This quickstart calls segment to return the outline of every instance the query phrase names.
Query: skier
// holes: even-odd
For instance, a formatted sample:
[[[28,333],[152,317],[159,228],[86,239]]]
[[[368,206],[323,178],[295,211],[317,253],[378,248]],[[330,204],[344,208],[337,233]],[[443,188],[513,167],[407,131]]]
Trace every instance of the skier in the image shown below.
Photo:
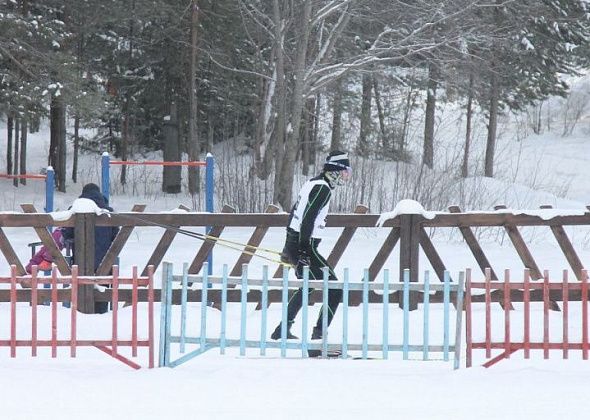
[[[344,185],[351,176],[351,167],[347,152],[331,151],[327,157],[321,173],[317,176],[307,181],[300,190],[297,201],[291,210],[286,235],[286,242],[282,253],[281,260],[296,267],[295,276],[300,279],[303,277],[303,266],[309,266],[309,279],[314,280],[323,279],[322,267],[329,267],[329,280],[336,282],[337,278],[333,270],[319,253],[317,248],[320,242],[320,231],[324,228],[332,191],[337,186]],[[302,288],[294,293],[288,304],[287,315],[287,339],[298,339],[290,330],[302,305]],[[342,298],[342,290],[336,289],[330,289],[328,293],[328,326]],[[322,312],[327,309],[323,307],[312,333],[312,340],[321,339],[323,334],[322,327]],[[281,324],[279,324],[271,335],[272,340],[277,340],[281,338]],[[319,350],[310,350],[310,356],[319,356]]]

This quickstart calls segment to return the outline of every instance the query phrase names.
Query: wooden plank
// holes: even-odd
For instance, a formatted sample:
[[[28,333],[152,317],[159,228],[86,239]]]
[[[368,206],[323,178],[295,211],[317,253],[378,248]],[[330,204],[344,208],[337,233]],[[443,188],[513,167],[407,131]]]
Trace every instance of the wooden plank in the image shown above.
[[[549,225],[550,228],[554,235],[557,242],[565,256],[577,279],[580,281],[582,280],[582,271],[584,268],[564,228],[560,225]],[[550,205],[543,205],[539,207],[542,209],[550,209],[554,207]]]
[[[498,278],[483,250],[479,244],[474,234],[470,228],[466,226],[457,226],[472,253],[483,274],[488,267],[491,271],[491,279],[497,282]],[[458,206],[450,206],[448,210],[452,213],[460,213],[461,211]]]
[[[119,231],[99,265],[96,271],[96,275],[108,275],[111,271],[117,257],[130,236],[135,227],[133,226],[124,226]],[[140,204],[135,204],[132,209],[132,212],[136,213],[141,212],[146,208],[146,205]],[[103,214],[102,218],[106,218],[107,216]]]
[[[374,281],[374,280],[379,272],[385,264],[386,261],[395,247],[400,237],[400,228],[392,228],[372,262],[369,267],[369,281]]]
[[[53,259],[53,261],[57,266],[62,275],[71,275],[71,268],[58,248],[51,234],[47,228],[36,227],[34,229],[45,247],[46,247]],[[38,213],[37,209],[31,204],[21,204],[21,209],[27,214]]]
[[[216,245],[216,241],[212,240],[204,240],[200,248],[192,262],[188,270],[188,274],[197,274],[201,269],[205,261],[215,245]],[[216,225],[218,226],[213,226],[208,234],[209,237],[214,238],[219,238],[225,227],[226,226],[220,225]],[[233,208],[227,205],[224,205],[221,211],[223,213],[234,213],[235,211]]]
[[[154,271],[158,267],[176,235],[177,231],[169,229],[166,229],[157,245],[144,268],[142,271],[141,276],[147,276],[149,266],[152,265],[154,266]],[[177,208],[187,211],[191,211],[188,207],[181,204]],[[181,228],[178,225],[174,228]]]
[[[349,226],[344,228],[342,232],[330,254],[327,259],[328,264],[332,267],[336,266],[345,251],[358,227],[356,226]],[[355,207],[354,214],[366,214],[370,209],[366,206],[360,204]]]
[[[510,218],[508,218],[504,227],[515,248],[525,267],[529,269],[531,274],[531,278],[537,280],[543,278],[543,277],[533,257],[515,224],[511,222]],[[506,206],[502,205],[493,207],[497,210],[506,209]]]
[[[79,274],[85,276],[94,274],[95,244],[95,235],[94,237],[96,215],[93,213],[75,213],[74,238],[74,245],[75,261],[79,268]],[[78,308],[83,313],[94,314],[94,286],[90,285],[80,285],[78,296]]]
[[[424,228],[420,228],[420,244],[426,256],[430,262],[434,270],[438,277],[441,282],[444,280],[444,273],[446,270],[445,266]]]
[[[9,265],[16,265],[16,274],[20,276],[25,275],[26,273],[25,269],[14,250],[9,240],[4,232],[0,226],[0,250],[6,259]]]
[[[423,216],[411,214],[402,214],[400,217],[400,253],[399,278],[402,280],[405,268],[410,270],[410,282],[417,282],[419,277],[419,256],[420,222]],[[417,310],[418,296],[414,291],[410,291],[409,310]],[[403,307],[403,302],[399,302],[400,307]]]
[[[112,214],[109,218],[97,219],[97,226],[153,226],[154,223],[187,226],[256,226],[285,227],[289,215],[285,213],[274,214],[256,213],[229,214],[211,213],[189,213],[185,214],[161,213],[142,213],[142,221],[135,221],[129,218],[134,214],[120,212]],[[533,215],[492,212],[488,213],[476,212],[478,213],[437,213],[433,219],[426,219],[421,222],[423,227],[498,226],[503,226],[508,222],[518,226],[581,225],[590,225],[590,211],[580,215],[569,215],[557,216],[549,220],[543,220],[540,216]],[[47,214],[0,214],[0,227],[25,227],[74,226],[73,218],[57,221]],[[381,215],[376,214],[331,214],[327,216],[327,227],[363,227],[374,228]],[[399,218],[385,220],[383,227],[399,227]]]
[[[242,265],[250,262],[253,257],[252,253],[255,253],[257,248],[261,243],[269,228],[268,226],[257,226],[251,236],[247,243],[247,245],[235,264],[230,273],[230,276],[242,276]],[[265,213],[270,214],[277,213],[279,210],[278,206],[272,205],[268,205]],[[231,287],[236,287],[232,283]]]

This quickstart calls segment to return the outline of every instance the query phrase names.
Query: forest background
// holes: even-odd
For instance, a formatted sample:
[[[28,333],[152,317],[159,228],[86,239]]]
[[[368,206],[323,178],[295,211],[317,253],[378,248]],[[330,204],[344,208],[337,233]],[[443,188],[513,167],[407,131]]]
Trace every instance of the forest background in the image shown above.
[[[428,209],[443,209],[454,203],[470,210],[481,206],[481,191],[474,179],[493,178],[497,163],[497,144],[507,120],[518,125],[508,130],[518,136],[552,131],[568,137],[584,113],[589,98],[586,90],[570,95],[568,81],[589,66],[590,8],[585,0],[355,0],[83,0],[4,0],[0,5],[0,113],[6,124],[6,173],[27,173],[27,135],[49,121],[51,138],[47,163],[56,170],[56,188],[63,193],[70,182],[98,179],[77,164],[80,154],[108,151],[121,161],[157,155],[165,160],[198,160],[213,151],[217,159],[218,202],[232,205],[240,211],[263,211],[270,202],[289,210],[298,181],[318,170],[327,149],[344,149],[352,153],[355,179],[335,197],[333,211],[349,211],[358,203],[368,203],[374,211],[388,210],[401,198],[417,199]],[[161,179],[149,181],[161,184],[163,193],[189,193],[197,210],[201,199],[198,169],[191,169],[183,182],[180,169],[165,168]],[[132,177],[123,165],[113,192],[132,193],[142,181]]]

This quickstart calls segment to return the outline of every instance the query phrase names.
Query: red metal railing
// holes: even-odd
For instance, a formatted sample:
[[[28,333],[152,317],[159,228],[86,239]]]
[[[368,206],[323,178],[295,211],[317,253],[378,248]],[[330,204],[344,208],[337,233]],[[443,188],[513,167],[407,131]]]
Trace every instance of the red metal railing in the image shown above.
[[[206,161],[115,161],[111,160],[109,163],[112,165],[142,165],[142,166],[146,165],[167,166],[177,166],[206,167]]]
[[[588,278],[587,271],[583,270],[580,282],[569,282],[567,269],[563,271],[561,282],[551,282],[548,271],[544,272],[543,282],[531,282],[529,271],[525,269],[523,282],[511,282],[509,269],[505,271],[503,282],[492,281],[491,272],[488,268],[484,282],[471,282],[471,270],[467,270],[466,281],[465,308],[466,312],[466,367],[472,367],[472,357],[474,349],[485,349],[485,355],[488,360],[483,366],[489,367],[519,350],[523,350],[525,359],[529,359],[531,350],[543,350],[543,359],[548,359],[550,355],[550,350],[562,350],[562,358],[567,359],[570,350],[581,350],[583,359],[587,361],[589,348],[588,333]],[[472,292],[477,289],[484,290],[485,310],[485,341],[473,341],[473,317]],[[502,340],[494,340],[492,336],[492,314],[491,307],[493,291],[501,293],[504,313],[504,336]],[[531,293],[542,293],[543,310],[542,315],[542,341],[531,341],[531,313]],[[579,342],[572,342],[569,335],[570,327],[569,317],[570,309],[570,295],[580,292],[581,314],[581,338]],[[550,341],[549,313],[556,300],[561,300],[562,304],[561,312],[562,332],[561,341]],[[517,331],[518,325],[511,321],[512,295],[522,293],[523,311],[522,331]],[[515,341],[512,337],[518,333],[522,332],[522,341]],[[492,358],[492,349],[499,349],[504,350],[498,355]]]
[[[18,175],[6,174],[0,174],[0,178],[11,179],[47,179],[46,175],[36,174],[22,174]]]
[[[118,352],[119,347],[125,346],[131,348],[132,357],[137,357],[137,347],[148,347],[148,362],[149,368],[154,368],[154,307],[153,266],[149,267],[147,276],[138,276],[137,267],[133,267],[132,277],[120,277],[118,266],[113,266],[113,276],[79,276],[77,265],[72,266],[72,276],[60,276],[55,265],[50,277],[40,277],[36,266],[33,266],[32,275],[22,276],[16,276],[16,266],[12,264],[10,277],[0,277],[0,284],[10,284],[10,337],[6,339],[0,339],[0,347],[10,347],[10,357],[16,357],[16,347],[31,347],[31,356],[36,357],[38,347],[51,347],[51,358],[57,358],[57,347],[64,346],[70,347],[70,357],[76,357],[76,348],[83,346],[94,346],[135,369],[140,369],[140,365],[130,360]],[[77,307],[78,289],[79,285],[99,285],[112,287],[112,331],[110,340],[100,339],[78,339],[77,325],[78,315]],[[21,284],[31,288],[30,308],[31,312],[31,340],[17,339],[17,284]],[[38,292],[45,289],[38,289],[39,284],[50,284],[51,308],[51,339],[38,339]],[[121,285],[131,285],[132,289],[131,316],[131,339],[121,339],[119,335],[120,327],[119,323],[118,294]],[[69,285],[71,305],[70,310],[70,339],[58,339],[58,284]],[[148,318],[147,339],[142,340],[138,339],[138,287],[148,287]]]

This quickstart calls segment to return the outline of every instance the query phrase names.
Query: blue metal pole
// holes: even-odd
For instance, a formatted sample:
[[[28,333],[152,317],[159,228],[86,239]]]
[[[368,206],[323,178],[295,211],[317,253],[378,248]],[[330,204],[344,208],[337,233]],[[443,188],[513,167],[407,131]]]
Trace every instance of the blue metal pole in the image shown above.
[[[330,310],[328,305],[329,287],[328,279],[329,275],[328,267],[322,267],[323,277],[323,294],[322,298],[323,303],[322,308],[322,357],[327,357],[328,351],[328,315]]]
[[[429,275],[429,271],[425,271],[424,283],[423,308],[424,306],[423,313],[423,360],[428,360],[429,354],[429,294],[430,290]]]
[[[185,353],[186,331],[186,325],[187,305],[188,283],[188,263],[184,263],[183,266],[182,282],[181,299],[181,320],[180,343],[180,353]]]
[[[368,285],[369,273],[367,268],[364,271],[362,289],[362,310],[363,314],[362,329],[362,358],[366,360],[368,353],[368,323],[369,325],[368,316],[369,316],[368,309],[369,283]]]
[[[203,272],[202,284],[201,305],[201,315],[200,338],[200,351],[203,352],[205,351],[207,346],[206,339],[207,334],[206,329],[207,322],[206,321],[208,301],[208,294],[207,296],[208,288],[208,276],[207,263],[204,263],[205,265]]]
[[[165,362],[166,344],[166,318],[167,312],[166,308],[167,300],[167,283],[168,271],[171,270],[171,263],[164,261],[162,271],[161,298],[160,325],[159,355],[159,361],[158,366],[162,367],[166,366]]]
[[[308,355],[308,337],[307,339],[308,331],[307,327],[308,319],[308,309],[309,287],[309,267],[305,266],[303,268],[303,275],[302,298],[302,342],[301,346],[302,352],[302,357],[307,359]]]
[[[385,268],[384,272],[383,283],[383,322],[382,351],[382,355],[383,359],[388,359],[389,343],[388,345],[389,315],[389,270]]]
[[[444,326],[443,349],[443,357],[444,361],[449,361],[449,321],[450,299],[450,277],[448,271],[445,271],[444,274],[443,294],[444,308]]]
[[[225,354],[226,340],[226,334],[227,302],[227,290],[228,272],[228,268],[227,264],[223,264],[222,280],[222,284],[221,307],[221,317],[220,340],[220,354]]]
[[[266,355],[266,341],[267,319],[268,293],[268,265],[263,265],[262,284],[261,309],[261,330],[260,355],[262,356]]]
[[[463,311],[464,287],[464,272],[460,272],[459,277],[459,283],[457,287],[457,291],[456,306],[457,310],[456,317],[455,345],[454,352],[454,369],[458,369],[460,367],[461,347],[462,320]]]
[[[101,162],[101,181],[102,193],[106,198],[108,202],[110,199],[110,157],[108,152],[103,152]]]
[[[345,267],[344,271],[343,286],[343,300],[342,304],[343,308],[343,321],[342,354],[342,358],[347,358],[348,344],[348,328],[349,294],[349,269]]]
[[[246,346],[246,331],[247,323],[246,325],[247,309],[247,304],[248,282],[248,265],[243,263],[242,268],[241,291],[241,317],[240,340],[240,356],[245,356]]]
[[[409,297],[409,292],[410,286],[409,281],[410,277],[410,273],[408,269],[404,269],[403,276],[403,342],[402,346],[403,356],[403,360],[408,360],[409,358]]]
[[[207,153],[206,160],[206,171],[205,177],[206,179],[205,192],[206,198],[205,196],[206,211],[212,213],[214,212],[214,159],[212,153]],[[209,274],[212,274],[213,264],[213,251],[212,249],[208,256],[209,270]],[[206,233],[209,234],[211,227],[207,225],[206,229]]]
[[[46,195],[45,200],[45,212],[48,213],[52,212],[54,208],[53,203],[54,205],[54,195],[55,185],[54,178],[55,180],[54,170],[52,166],[48,166],[46,172],[46,192],[45,190]]]
[[[280,353],[281,357],[286,357],[286,345],[288,326],[287,314],[288,302],[288,270],[284,269],[283,268],[282,290],[282,309],[281,326],[281,330]]]

